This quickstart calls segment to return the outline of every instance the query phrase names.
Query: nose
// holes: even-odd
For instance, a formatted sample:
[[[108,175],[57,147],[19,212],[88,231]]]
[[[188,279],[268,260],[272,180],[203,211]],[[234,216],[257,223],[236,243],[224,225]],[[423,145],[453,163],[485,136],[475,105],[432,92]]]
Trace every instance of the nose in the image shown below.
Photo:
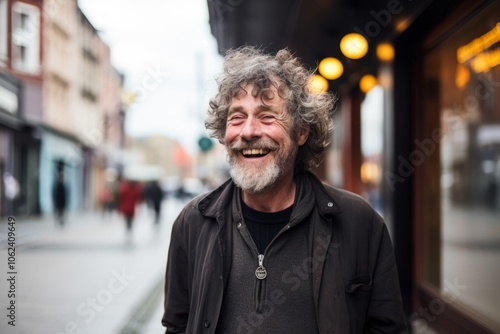
[[[260,137],[262,133],[261,130],[260,124],[257,118],[252,116],[249,116],[246,120],[243,127],[241,132],[240,135],[242,139],[249,141],[255,138]]]

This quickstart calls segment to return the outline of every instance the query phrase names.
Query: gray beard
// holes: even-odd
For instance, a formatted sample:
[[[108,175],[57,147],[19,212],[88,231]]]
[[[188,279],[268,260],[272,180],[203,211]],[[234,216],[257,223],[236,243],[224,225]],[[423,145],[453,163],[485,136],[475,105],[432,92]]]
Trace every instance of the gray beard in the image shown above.
[[[254,166],[236,163],[233,159],[230,159],[230,174],[235,184],[243,190],[251,194],[259,193],[264,191],[274,184],[279,179],[282,174],[283,168],[280,164],[275,161],[262,168],[258,169]]]
[[[294,147],[290,153],[286,156],[280,155],[275,156],[272,162],[263,167],[259,167],[249,164],[240,164],[236,161],[235,156],[230,153],[229,156],[230,174],[235,184],[243,190],[251,194],[261,193],[272,187],[289,169],[293,169],[294,163],[298,148]]]

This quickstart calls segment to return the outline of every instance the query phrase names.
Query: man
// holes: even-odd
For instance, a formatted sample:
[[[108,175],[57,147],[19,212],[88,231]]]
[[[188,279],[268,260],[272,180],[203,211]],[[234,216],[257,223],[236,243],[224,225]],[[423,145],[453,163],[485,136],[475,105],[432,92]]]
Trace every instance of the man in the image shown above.
[[[308,87],[310,73],[286,50],[282,50],[272,57],[254,48],[245,47],[227,52],[217,95],[211,101],[206,127],[228,150],[231,179],[212,192],[194,199],[183,209],[173,226],[166,272],[165,311],[162,322],[169,333],[399,333],[406,330],[393,251],[387,230],[382,220],[366,202],[357,196],[322,184],[308,169],[318,164],[330,138],[334,98],[329,94],[313,94]]]

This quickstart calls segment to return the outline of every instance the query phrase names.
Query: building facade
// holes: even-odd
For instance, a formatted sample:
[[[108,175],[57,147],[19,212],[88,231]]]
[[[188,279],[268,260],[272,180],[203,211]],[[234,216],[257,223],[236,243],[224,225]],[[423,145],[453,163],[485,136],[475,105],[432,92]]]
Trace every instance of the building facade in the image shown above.
[[[45,1],[44,6],[44,37],[43,41],[44,61],[43,119],[41,135],[40,184],[40,202],[42,213],[53,213],[53,188],[57,178],[58,166],[63,166],[64,178],[68,196],[68,210],[72,211],[80,208],[82,183],[82,164],[83,150],[76,134],[77,124],[74,118],[77,113],[74,103],[77,96],[77,88],[78,44],[77,40],[78,30],[77,2],[73,0],[67,1]]]
[[[46,15],[45,26],[44,118],[40,171],[44,176],[40,183],[41,208],[44,213],[52,212],[51,191],[56,175],[56,166],[62,163],[69,192],[69,210],[85,210],[94,209],[98,204],[97,200],[99,191],[104,185],[105,172],[109,155],[115,154],[110,148],[116,147],[116,125],[111,126],[108,120],[119,121],[120,95],[122,79],[119,73],[111,66],[110,49],[102,40],[97,31],[78,6],[77,1],[47,1],[47,13],[50,7],[51,15]]]
[[[79,8],[76,0],[19,1],[0,0],[0,93],[0,170],[2,177],[0,196],[0,214],[32,215],[41,213],[48,214],[53,212],[53,188],[58,170],[62,165],[69,198],[69,210],[93,209],[106,165],[103,160],[109,160],[108,151],[124,142],[123,114],[120,102],[122,76],[111,66],[110,49],[100,38],[97,31]],[[121,154],[111,152],[117,157]]]
[[[124,161],[126,156],[124,123],[125,119],[124,112],[125,108],[121,98],[121,94],[124,78],[111,63],[111,48],[101,40],[100,43],[101,90],[100,107],[102,111],[102,123],[101,144],[97,146],[95,151],[96,157],[96,164],[98,167],[98,173],[96,173],[93,182],[95,191],[101,192],[104,187],[113,187],[119,172],[123,169]],[[95,196],[95,201],[99,198]]]
[[[2,149],[0,165],[3,179],[1,207],[2,215],[12,214],[21,215],[35,214],[39,213],[38,173],[40,138],[39,125],[42,119],[42,30],[43,10],[42,1],[13,1],[1,0],[0,5],[0,50],[1,100],[0,135],[2,139]]]

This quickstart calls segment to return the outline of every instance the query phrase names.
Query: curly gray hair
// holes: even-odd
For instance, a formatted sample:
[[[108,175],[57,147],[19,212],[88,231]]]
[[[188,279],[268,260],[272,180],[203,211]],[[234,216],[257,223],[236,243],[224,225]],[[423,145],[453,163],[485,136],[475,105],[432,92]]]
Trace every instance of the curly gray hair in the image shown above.
[[[271,84],[275,87],[280,97],[285,101],[288,111],[292,117],[291,138],[296,138],[299,129],[309,128],[309,135],[306,143],[299,148],[296,163],[296,169],[304,170],[316,166],[321,162],[322,154],[330,142],[330,135],[333,128],[333,117],[335,98],[331,93],[315,93],[310,90],[309,83],[313,72],[308,70],[286,49],[282,49],[274,56],[265,53],[258,48],[247,46],[230,50],[226,53],[223,72],[217,80],[219,86],[217,94],[210,100],[208,114],[205,124],[211,136],[223,144],[225,135],[228,112],[232,99],[245,85],[251,84],[255,87],[252,92],[252,96],[260,96],[262,102],[272,99]]]

